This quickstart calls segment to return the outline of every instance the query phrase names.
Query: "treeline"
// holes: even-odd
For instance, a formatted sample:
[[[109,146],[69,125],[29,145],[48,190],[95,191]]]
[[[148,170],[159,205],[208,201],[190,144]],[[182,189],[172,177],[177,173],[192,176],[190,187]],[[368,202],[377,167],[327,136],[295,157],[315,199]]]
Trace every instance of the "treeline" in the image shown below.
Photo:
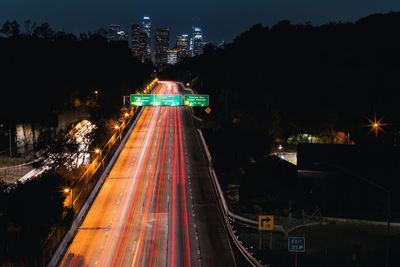
[[[188,59],[166,74],[188,81],[195,79],[193,85],[200,93],[210,93],[213,109],[230,122],[239,115],[248,113],[254,116],[261,116],[258,122],[265,121],[265,108],[271,105],[280,116],[277,122],[282,131],[280,136],[285,137],[298,133],[313,133],[318,134],[330,128],[350,132],[357,143],[363,142],[367,131],[361,126],[369,123],[367,117],[372,118],[375,109],[378,117],[384,117],[386,122],[396,123],[400,111],[393,93],[400,88],[400,49],[400,37],[397,32],[400,27],[400,13],[392,12],[384,15],[378,14],[363,18],[354,23],[330,23],[320,26],[305,24],[294,25],[287,21],[282,21],[271,27],[256,25],[236,38],[222,49],[210,45],[203,55]]]
[[[0,123],[7,124],[26,122],[39,122],[43,124],[54,124],[56,116],[60,111],[81,104],[94,97],[101,97],[103,111],[110,114],[117,111],[122,103],[122,95],[127,95],[130,91],[140,87],[149,80],[152,73],[152,66],[141,62],[131,54],[127,43],[123,44],[110,44],[107,40],[107,32],[102,29],[94,33],[81,33],[79,37],[70,33],[53,31],[47,22],[37,26],[29,21],[25,21],[24,26],[25,30],[22,32],[17,22],[6,21],[0,30],[1,85],[2,93],[0,100]],[[98,95],[93,95],[97,89]]]
[[[257,25],[235,38],[233,42],[221,48],[209,45],[201,56],[188,59],[174,67],[167,69],[163,75],[169,78],[190,82],[192,87],[200,93],[210,95],[212,112],[209,116],[201,109],[197,110],[198,116],[206,117],[206,123],[202,124],[222,183],[239,183],[248,188],[244,183],[254,184],[261,177],[279,184],[268,184],[273,188],[280,188],[279,176],[276,180],[270,177],[274,173],[265,161],[272,148],[275,141],[285,141],[288,137],[300,134],[310,134],[324,140],[340,140],[346,143],[348,137],[357,144],[365,144],[379,142],[391,145],[399,145],[398,115],[400,110],[395,94],[400,88],[400,38],[398,32],[400,28],[400,13],[391,12],[387,14],[376,14],[361,19],[353,23],[339,23],[333,22],[319,26],[308,24],[295,25],[287,21],[282,21],[271,27]],[[371,123],[366,118],[373,120],[375,111],[378,119],[383,118],[383,123],[388,123],[377,139],[366,125]],[[251,194],[265,196],[265,187],[253,187]]]
[[[91,114],[90,120],[98,126],[91,136],[94,140],[89,150],[103,146],[106,139],[110,138],[115,125],[122,116],[122,97],[139,88],[152,79],[153,70],[151,65],[142,63],[131,54],[127,43],[108,43],[107,32],[102,29],[94,33],[83,33],[78,37],[72,34],[63,32],[54,32],[47,23],[37,26],[29,21],[25,21],[25,32],[20,31],[21,26],[15,21],[4,23],[0,30],[0,86],[2,95],[0,97],[0,145],[8,145],[8,136],[2,135],[19,123],[37,124],[41,127],[51,129],[39,137],[39,143],[35,149],[40,150],[45,159],[50,151],[61,157],[54,162],[54,168],[38,177],[23,183],[18,183],[11,188],[0,181],[0,266],[31,266],[44,265],[48,260],[52,249],[61,238],[64,230],[68,229],[73,218],[73,212],[64,202],[68,196],[63,190],[72,186],[85,170],[86,166],[71,169],[63,167],[71,163],[60,156],[76,153],[76,146],[67,149],[71,144],[64,133],[58,133],[54,128],[57,124],[57,115],[67,110],[83,107]]]

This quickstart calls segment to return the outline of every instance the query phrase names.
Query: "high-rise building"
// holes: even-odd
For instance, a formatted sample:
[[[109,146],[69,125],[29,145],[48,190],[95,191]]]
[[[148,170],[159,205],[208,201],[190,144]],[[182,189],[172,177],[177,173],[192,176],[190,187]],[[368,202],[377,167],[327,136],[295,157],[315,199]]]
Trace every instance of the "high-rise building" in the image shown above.
[[[203,41],[203,35],[202,31],[200,27],[193,26],[193,35],[191,41],[191,52],[192,56],[196,56],[202,54],[204,46]]]
[[[109,28],[109,35],[108,37],[109,41],[113,41],[117,40],[118,36],[119,31],[120,33],[121,27],[120,25],[113,24],[115,25],[110,25]]]
[[[147,57],[150,58],[151,58],[151,24],[150,17],[146,16],[143,17],[142,26],[142,30],[147,36],[147,49],[146,47],[147,53]]]
[[[148,46],[148,39],[149,39],[146,33],[145,33],[140,30],[140,26],[137,24],[135,24],[131,26],[132,51],[133,55],[137,56],[141,61],[150,60],[150,57],[147,50]]]
[[[114,25],[110,25],[109,30],[109,40],[110,42],[123,41],[128,41],[128,35],[125,31],[121,30],[121,26],[120,25],[112,24]]]
[[[167,64],[173,65],[177,64],[178,60],[178,50],[174,49],[170,49],[166,51],[167,53]]]
[[[166,64],[167,60],[167,51],[169,48],[169,28],[157,28],[155,32],[155,60],[157,65],[162,65]]]
[[[143,18],[142,27],[142,31],[146,33],[150,39],[151,33],[151,24],[150,17],[146,16],[144,17]]]
[[[140,28],[138,24],[135,24],[131,25],[131,38],[132,48],[132,52],[137,55],[139,53],[140,47],[139,42],[140,36],[140,32],[141,34]]]
[[[187,34],[177,34],[176,37],[176,48],[178,51],[178,61],[179,61],[183,58],[189,55],[189,50],[188,52],[189,46],[189,38]]]

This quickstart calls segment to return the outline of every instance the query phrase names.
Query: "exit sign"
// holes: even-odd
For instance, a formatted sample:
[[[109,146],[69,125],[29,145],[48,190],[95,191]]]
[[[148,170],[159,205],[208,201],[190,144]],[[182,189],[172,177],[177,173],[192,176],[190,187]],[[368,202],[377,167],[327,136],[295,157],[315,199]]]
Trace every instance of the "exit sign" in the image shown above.
[[[131,94],[130,97],[130,101],[131,105],[137,106],[141,106],[154,105],[154,95],[148,94]]]
[[[305,252],[305,238],[303,237],[288,237],[288,250],[291,252]]]
[[[184,105],[187,106],[209,106],[209,95],[184,95]]]

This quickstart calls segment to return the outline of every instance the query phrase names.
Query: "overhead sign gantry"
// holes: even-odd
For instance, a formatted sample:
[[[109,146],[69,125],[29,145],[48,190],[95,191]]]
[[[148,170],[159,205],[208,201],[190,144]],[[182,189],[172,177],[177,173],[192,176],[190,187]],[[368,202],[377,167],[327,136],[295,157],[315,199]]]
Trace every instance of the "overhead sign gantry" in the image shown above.
[[[189,106],[209,106],[209,95],[183,95],[185,96],[174,94],[175,95],[157,94],[130,94],[130,101],[131,105],[136,106],[182,106],[180,105]]]

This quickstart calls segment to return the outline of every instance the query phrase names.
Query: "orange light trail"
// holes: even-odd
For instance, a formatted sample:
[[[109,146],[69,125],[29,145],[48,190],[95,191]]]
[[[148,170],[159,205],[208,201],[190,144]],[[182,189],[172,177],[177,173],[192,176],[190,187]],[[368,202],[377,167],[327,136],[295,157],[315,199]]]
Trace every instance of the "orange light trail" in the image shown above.
[[[143,107],[143,111],[132,133],[107,177],[60,264],[62,266],[164,266],[191,266],[189,220],[188,216],[186,186],[185,145],[182,109],[186,107],[153,106],[155,107]],[[159,82],[153,94],[179,94],[178,86],[172,82]]]

